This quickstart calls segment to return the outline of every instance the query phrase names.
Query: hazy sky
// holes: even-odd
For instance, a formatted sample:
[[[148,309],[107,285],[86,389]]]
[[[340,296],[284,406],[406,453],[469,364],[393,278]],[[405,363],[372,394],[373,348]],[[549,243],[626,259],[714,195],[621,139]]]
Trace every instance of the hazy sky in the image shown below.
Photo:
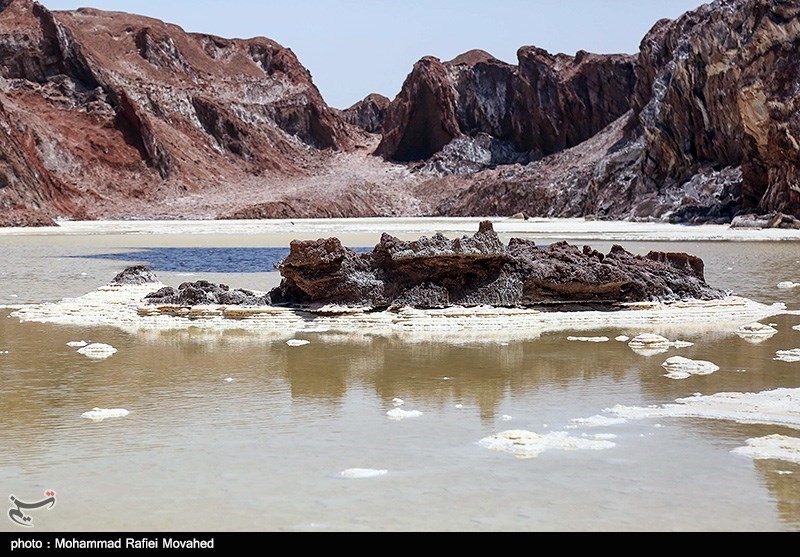
[[[550,51],[572,54],[581,49],[598,53],[636,53],[642,38],[657,20],[665,17],[674,18],[703,4],[701,0],[299,0],[38,0],[50,10],[70,10],[83,6],[145,15],[179,25],[186,31],[207,33],[229,38],[267,37],[293,50],[303,65],[309,69],[326,102],[333,107],[346,108],[374,91],[394,99],[415,62],[426,54],[447,61],[470,49],[483,49],[501,60],[517,64],[516,51],[521,46],[534,45]]]

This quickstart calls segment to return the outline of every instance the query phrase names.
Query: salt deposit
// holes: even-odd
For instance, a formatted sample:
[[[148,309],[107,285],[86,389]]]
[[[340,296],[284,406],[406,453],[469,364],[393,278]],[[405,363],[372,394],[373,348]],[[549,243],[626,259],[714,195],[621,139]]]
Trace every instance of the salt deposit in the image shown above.
[[[215,332],[236,329],[264,336],[290,338],[299,332],[324,331],[335,333],[381,335],[402,335],[410,341],[444,340],[463,343],[534,339],[547,332],[635,326],[650,327],[662,325],[679,326],[682,331],[702,331],[742,325],[787,312],[784,304],[764,305],[745,298],[730,296],[720,300],[630,304],[617,311],[540,311],[529,308],[508,308],[487,306],[467,307],[458,306],[436,309],[399,308],[391,311],[333,313],[268,306],[255,307],[211,305],[186,307],[144,304],[143,297],[165,285],[159,283],[140,285],[107,285],[77,298],[66,298],[60,301],[22,306],[10,314],[20,320],[82,326],[113,326],[135,334],[156,330],[186,330]],[[638,348],[633,344],[631,348],[642,352],[653,349],[659,351],[679,345],[664,339],[661,344],[646,341]],[[647,337],[639,334],[639,341]]]
[[[800,283],[796,283],[791,281],[782,281],[777,284],[777,288],[784,289],[791,289],[800,286]]]
[[[101,421],[107,418],[125,417],[129,414],[128,410],[120,408],[109,409],[99,408],[95,407],[93,410],[85,412],[80,416],[94,421]]]
[[[290,346],[301,346],[306,345],[310,343],[310,341],[306,340],[295,339],[291,339],[286,341],[286,344]]]
[[[404,403],[405,402],[401,399],[396,397],[392,399],[392,401],[393,405],[397,407],[403,405]]]
[[[567,336],[567,340],[571,341],[594,342],[608,342],[610,338],[603,336],[590,337],[576,336]]]
[[[371,478],[386,475],[389,471],[385,469],[354,468],[344,470],[340,474],[341,477],[351,479],[356,479]]]
[[[737,448],[732,450],[733,453],[748,456],[754,459],[777,459],[800,463],[800,438],[792,437],[778,434],[774,434],[763,437],[747,439],[747,446]]]
[[[398,408],[394,408],[394,409],[387,411],[386,415],[391,419],[396,420],[402,420],[408,418],[418,417],[422,415],[422,411],[413,410],[409,411]]]
[[[581,437],[574,437],[565,432],[551,432],[544,435],[525,430],[507,430],[481,439],[478,444],[489,449],[509,453],[518,458],[534,458],[546,450],[600,450],[614,447],[615,443],[605,439],[592,439]]]
[[[741,423],[764,424],[792,427],[800,429],[800,388],[782,388],[758,393],[726,392],[709,395],[696,394],[690,397],[676,399],[675,403],[642,407],[617,405],[604,411],[614,416],[627,419],[636,419],[674,417],[686,417],[730,420]]]
[[[672,341],[660,335],[652,333],[642,333],[631,339],[628,345],[633,351],[640,355],[649,356],[667,352],[672,347],[678,348],[692,346],[694,343],[678,340]]]
[[[773,359],[778,361],[791,362],[796,362],[800,361],[800,348],[793,348],[795,349],[781,350],[776,351],[776,355]]]
[[[619,342],[628,342],[630,339],[630,337],[624,335],[620,335],[616,337],[615,336],[615,340]]]
[[[665,376],[674,379],[683,379],[695,375],[707,375],[719,370],[719,367],[711,362],[702,360],[694,360],[680,356],[674,356],[667,359],[662,365],[668,372]]]
[[[611,425],[617,425],[625,422],[625,418],[610,418],[606,416],[598,415],[587,418],[579,418],[571,419],[568,428],[572,427],[573,428],[580,426],[593,427],[603,427]]]
[[[82,341],[70,341],[66,343],[67,346],[72,347],[80,348],[81,347],[87,346],[89,343],[85,341],[81,340]]]
[[[102,343],[91,343],[77,350],[77,352],[90,358],[97,359],[101,359],[109,357],[118,351],[117,349],[110,345]]]
[[[735,332],[739,337],[751,343],[756,344],[772,337],[778,332],[774,327],[760,323],[755,322],[753,323],[745,324],[738,328]]]

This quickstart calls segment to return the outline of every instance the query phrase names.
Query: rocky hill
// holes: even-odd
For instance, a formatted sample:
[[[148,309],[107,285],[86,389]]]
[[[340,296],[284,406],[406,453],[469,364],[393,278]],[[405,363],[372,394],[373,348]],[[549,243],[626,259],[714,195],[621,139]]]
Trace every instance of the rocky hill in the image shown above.
[[[372,94],[346,111],[328,108],[307,71],[289,49],[265,38],[233,39],[184,32],[179,27],[141,16],[88,9],[56,13],[31,0],[0,0],[0,225],[52,224],[54,218],[254,218],[447,215],[454,216],[583,216],[599,218],[671,220],[677,222],[728,222],[743,213],[800,215],[800,4],[792,0],[716,0],[673,20],[657,21],[634,55],[552,54],[534,46],[520,47],[516,66],[472,50],[448,62],[427,56],[415,64],[394,100]]]

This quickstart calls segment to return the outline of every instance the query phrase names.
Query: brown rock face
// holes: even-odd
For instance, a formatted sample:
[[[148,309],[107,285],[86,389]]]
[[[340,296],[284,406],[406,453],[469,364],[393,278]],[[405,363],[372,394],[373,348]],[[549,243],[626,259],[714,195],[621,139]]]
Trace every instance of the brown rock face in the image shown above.
[[[391,101],[386,97],[379,94],[373,93],[348,108],[341,111],[341,115],[345,121],[370,133],[381,133],[383,128],[383,123],[386,111]]]
[[[337,238],[292,242],[290,254],[277,266],[284,280],[270,292],[271,303],[294,305],[325,303],[372,306],[378,308],[393,306],[440,307],[451,305],[544,306],[565,304],[613,306],[625,302],[687,299],[719,299],[726,293],[705,284],[702,259],[683,253],[650,252],[647,256],[636,256],[616,245],[605,255],[585,246],[582,250],[563,241],[541,249],[532,241],[513,238],[505,247],[495,233],[491,222],[483,221],[475,235],[451,240],[440,234],[409,242],[384,234],[371,253],[357,253],[343,246]]]
[[[637,71],[638,80],[635,106],[643,127],[647,153],[642,170],[648,180],[684,183],[704,164],[741,167],[741,207],[762,212],[779,211],[796,214],[800,211],[800,191],[796,191],[800,160],[800,95],[800,65],[800,5],[793,1],[775,0],[736,0],[706,4],[674,21],[658,23],[643,40]]]
[[[303,175],[315,162],[315,154],[322,149],[349,150],[354,142],[352,129],[324,103],[310,76],[291,51],[268,39],[232,40],[206,35],[186,33],[176,26],[140,16],[89,9],[55,13],[30,0],[13,0],[0,3],[0,119],[14,123],[0,131],[3,160],[0,165],[0,207],[43,211],[44,215],[72,217],[116,215],[129,211],[154,214],[153,208],[177,191],[201,194],[225,181],[252,179],[266,173],[287,176]]]
[[[461,135],[456,115],[456,97],[445,67],[436,57],[425,57],[416,63],[412,71],[406,79],[399,94],[387,109],[383,127],[383,137],[375,152],[385,158],[403,162],[426,159],[440,150],[454,138]]]
[[[406,80],[400,94],[389,107],[384,127],[384,139],[375,153],[388,159],[406,161],[428,158],[440,150],[452,139],[464,135],[487,134],[497,139],[509,141],[517,151],[527,152],[536,159],[580,143],[629,110],[634,84],[634,57],[623,55],[597,55],[581,51],[575,57],[559,54],[554,56],[537,47],[523,47],[518,51],[519,67],[507,64],[482,51],[471,51],[443,64],[431,56],[420,60]],[[413,150],[411,144],[422,147]]]
[[[569,147],[521,168],[498,169],[473,175],[470,186],[439,205],[440,215],[511,215],[521,211],[533,216],[593,216],[601,218],[638,219],[659,218],[676,222],[730,222],[737,215],[750,212],[800,214],[800,116],[800,65],[800,7],[796,2],[777,0],[720,0],[704,5],[675,20],[660,20],[644,38],[636,63],[632,110],[582,143],[548,114],[566,114],[569,111],[545,111],[526,121],[532,136],[542,137],[545,149]],[[528,52],[529,62],[520,64],[520,74],[526,66],[538,82],[549,83],[547,55],[535,50]],[[597,86],[613,74],[607,68],[590,79]],[[561,106],[559,94],[544,94],[552,106]],[[583,117],[600,124],[586,111]]]

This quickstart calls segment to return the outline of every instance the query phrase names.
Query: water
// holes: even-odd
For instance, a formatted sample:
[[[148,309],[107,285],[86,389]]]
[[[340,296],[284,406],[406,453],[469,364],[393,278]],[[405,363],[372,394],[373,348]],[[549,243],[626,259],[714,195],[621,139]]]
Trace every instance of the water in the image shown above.
[[[194,329],[133,334],[114,328],[21,322],[0,308],[0,486],[21,500],[38,501],[49,488],[58,494],[55,508],[29,511],[37,531],[800,531],[800,464],[778,459],[757,460],[731,452],[751,439],[777,433],[798,438],[797,429],[702,418],[644,419],[597,427],[573,427],[571,419],[592,417],[615,405],[658,406],[695,393],[752,392],[800,386],[800,363],[773,361],[776,350],[800,347],[799,316],[782,315],[767,319],[780,332],[759,345],[745,342],[722,324],[714,330],[688,330],[679,337],[695,345],[652,356],[641,356],[613,337],[643,333],[639,328],[602,328],[590,334],[612,338],[606,343],[568,342],[569,330],[524,341],[440,342],[434,337],[410,341],[401,335],[302,333],[306,346],[288,346],[283,338],[234,331],[211,333]],[[347,246],[370,248],[379,240],[380,221],[363,225],[316,221],[296,230],[269,231],[236,223],[204,233],[179,228],[139,233],[112,231],[17,231],[1,234],[0,305],[12,306],[78,296],[103,285],[128,264],[147,262],[167,285],[201,278],[238,287],[266,291],[280,280],[272,267],[293,239],[339,235]],[[784,302],[789,309],[800,309],[800,289],[776,289],[777,282],[800,279],[800,242],[624,241],[608,239],[585,241],[604,252],[615,242],[638,254],[653,249],[690,252],[705,259],[707,282],[765,303]],[[513,428],[544,434],[561,431],[582,440],[607,439],[615,446],[600,450],[549,450],[526,460],[479,445],[480,439]],[[672,381],[660,365],[670,355],[711,360],[721,368],[713,374]],[[119,350],[109,358],[93,361],[66,344],[76,340],[108,343]],[[385,223],[410,240],[444,225],[417,220]],[[80,416],[95,407],[129,409],[129,416],[93,422]],[[357,468],[386,472],[372,477],[345,478],[341,472]],[[394,421],[386,413],[397,408],[422,414]],[[0,521],[1,531],[24,531],[6,518]],[[564,236],[529,232],[544,244]],[[473,222],[455,222],[471,234]]]

